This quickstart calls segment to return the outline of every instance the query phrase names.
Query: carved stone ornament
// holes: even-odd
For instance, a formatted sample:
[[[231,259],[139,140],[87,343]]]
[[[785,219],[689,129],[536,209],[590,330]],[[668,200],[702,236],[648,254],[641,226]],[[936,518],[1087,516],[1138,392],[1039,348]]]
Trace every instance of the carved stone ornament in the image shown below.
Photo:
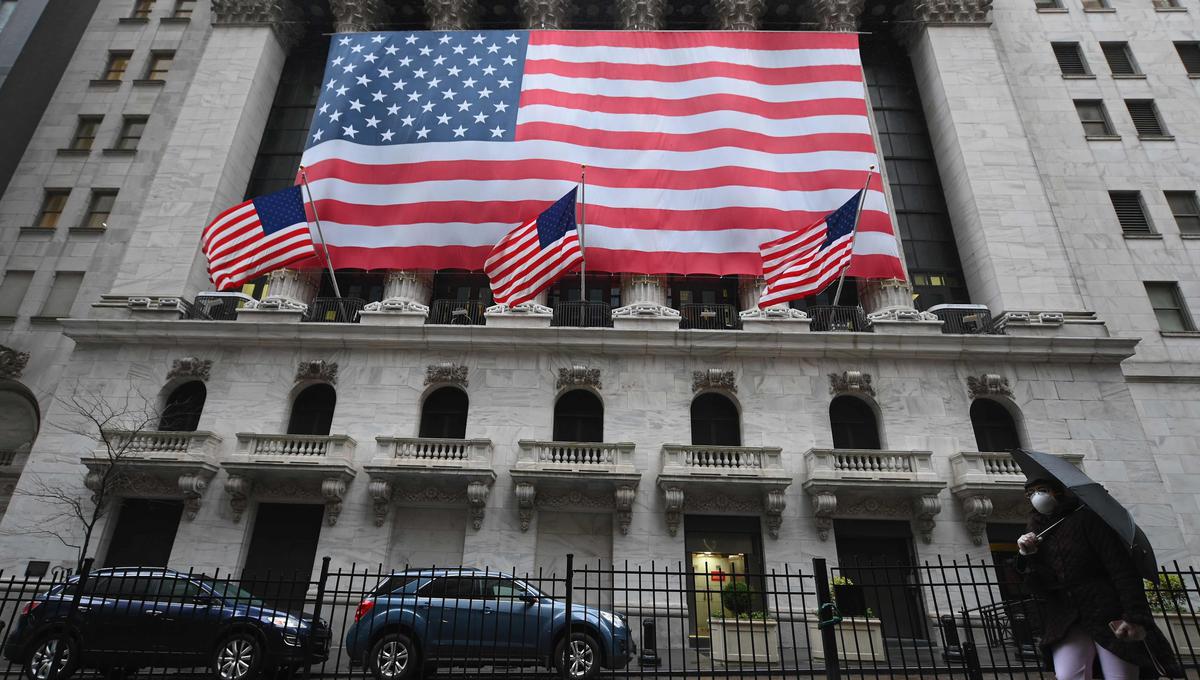
[[[246,302],[243,309],[267,312],[299,312],[303,314],[307,313],[309,307],[307,304],[296,301],[289,298],[278,296],[268,296],[262,300],[256,301],[251,300]]]
[[[913,14],[915,19],[922,22],[935,25],[944,24],[972,24],[981,25],[989,23],[989,13],[992,6],[992,0],[911,0],[913,4]]]
[[[681,311],[652,302],[640,302],[621,307],[613,310],[613,314],[614,318],[618,317],[643,318],[681,318]]]
[[[667,0],[615,0],[618,26],[623,30],[661,30],[665,24],[665,16],[667,4]]]
[[[468,366],[447,362],[428,365],[424,385],[441,384],[457,385],[464,388],[468,386]]]
[[[380,312],[403,313],[408,312],[428,315],[429,311],[429,306],[414,301],[401,298],[388,298],[378,302],[371,302],[364,306],[364,311],[375,312]]]
[[[390,6],[386,0],[329,0],[330,8],[336,20],[335,31],[340,33],[349,32],[362,32],[374,30],[386,26],[390,15]]]
[[[179,476],[177,482],[179,490],[183,495],[184,501],[184,517],[189,521],[194,521],[200,509],[202,496],[208,485],[208,479],[202,476],[193,474],[184,474]]]
[[[782,515],[786,507],[786,501],[784,489],[768,489],[763,495],[763,506],[765,522],[769,536],[773,539],[778,539],[782,522]]]
[[[308,380],[312,380],[324,382],[331,384],[336,384],[338,371],[338,364],[335,362],[327,362],[323,360],[317,360],[313,361],[303,361],[299,362],[295,379],[296,383]]]
[[[941,512],[941,503],[939,497],[932,495],[927,495],[912,498],[912,509],[915,523],[924,543],[929,545],[932,541],[932,535],[935,525],[934,517]]]
[[[478,531],[482,528],[485,516],[486,507],[491,488],[491,484],[481,481],[471,481],[467,487],[467,500],[469,512],[473,528]]]
[[[347,484],[344,479],[337,477],[323,479],[321,486],[321,493],[326,501],[326,521],[329,526],[335,526],[342,510]]]
[[[968,394],[973,398],[992,396],[1002,396],[1011,398],[1014,394],[1007,378],[996,374],[985,374],[978,376],[967,376]]]
[[[212,360],[203,360],[196,357],[183,357],[174,360],[172,366],[167,375],[168,380],[178,378],[197,379],[205,382],[209,380]]]
[[[909,322],[932,321],[936,322],[941,320],[934,314],[929,312],[924,312],[909,308],[894,308],[877,312],[873,312],[867,315],[868,320],[873,321],[904,321]]]
[[[570,4],[568,0],[519,0],[521,13],[525,20],[526,27],[533,29],[564,29],[568,27]]]
[[[813,0],[812,7],[819,30],[839,32],[857,32],[865,4],[865,0]]]
[[[739,312],[739,317],[744,320],[806,320],[811,318],[807,312],[780,305],[775,305],[765,309],[761,309],[757,307]]]
[[[372,501],[375,526],[380,527],[385,523],[393,492],[393,487],[390,481],[379,479],[373,479],[368,484],[368,494]]]
[[[723,30],[738,31],[749,31],[758,30],[766,8],[766,0],[714,0],[717,15],[719,19],[719,28]]]
[[[518,508],[518,513],[521,531],[524,532],[528,530],[533,517],[536,495],[536,491],[533,484],[526,482],[520,482],[514,488],[514,492],[517,500]]]
[[[229,499],[233,522],[238,524],[248,506],[249,496],[252,490],[252,481],[240,475],[229,475],[226,479],[224,487]]]
[[[669,535],[673,537],[676,536],[682,519],[685,500],[685,495],[683,489],[679,487],[666,487],[663,489],[664,495],[665,514]]]
[[[241,26],[268,25],[273,29],[285,50],[294,45],[304,30],[304,16],[290,0],[212,0],[212,22],[214,26]]]
[[[632,508],[636,495],[636,491],[635,487],[627,485],[621,485],[614,492],[614,503],[616,510],[616,516],[619,528],[623,536],[627,535],[632,519]]]
[[[142,311],[156,311],[163,310],[176,311],[182,313],[186,313],[190,308],[190,304],[178,297],[160,297],[154,298],[142,296],[132,296],[127,299],[127,305],[130,310],[135,312]]]
[[[490,306],[485,310],[485,315],[499,314],[530,315],[553,315],[553,309],[544,305],[538,304],[534,302],[525,302],[511,307],[506,304],[502,304]]]
[[[820,541],[827,541],[833,524],[833,515],[837,510],[837,497],[832,491],[818,491],[810,496],[811,506]]]
[[[965,523],[974,545],[982,545],[985,539],[987,523],[993,512],[993,504],[990,498],[980,495],[962,498],[961,503],[965,519]]]
[[[694,371],[692,387],[694,392],[709,389],[715,389],[724,390],[733,393],[737,392],[735,375],[732,370],[716,369]]]
[[[869,373],[848,370],[840,374],[834,373],[828,374],[830,382],[830,394],[862,393],[874,397],[875,391],[872,385],[872,379]]]
[[[434,486],[404,489],[399,492],[399,499],[406,504],[438,505],[445,504],[457,504],[465,501],[465,494],[461,491],[444,489]]]
[[[591,387],[598,390],[602,388],[600,369],[576,365],[569,368],[559,368],[556,384],[556,391],[565,387]]]
[[[425,0],[426,12],[430,20],[430,29],[437,31],[460,30],[467,29],[472,23],[474,4],[471,0]]]
[[[20,378],[28,362],[30,355],[28,352],[22,352],[0,344],[0,378],[4,378],[16,380]]]

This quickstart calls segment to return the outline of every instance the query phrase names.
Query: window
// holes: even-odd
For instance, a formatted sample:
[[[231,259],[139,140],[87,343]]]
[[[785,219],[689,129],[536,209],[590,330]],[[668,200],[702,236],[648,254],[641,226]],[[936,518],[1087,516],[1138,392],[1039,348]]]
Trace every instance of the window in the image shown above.
[[[114,149],[132,151],[136,149],[143,135],[148,120],[146,116],[125,116],[123,120],[122,126],[115,145]]]
[[[585,390],[573,390],[562,395],[555,404],[553,432],[553,440],[563,442],[603,442],[603,405],[597,396]]]
[[[194,11],[196,0],[176,0],[175,6],[172,14],[172,18],[180,19],[185,18],[190,18]]]
[[[53,229],[58,224],[70,193],[70,189],[47,189],[44,195],[43,202],[34,226],[44,228]]]
[[[1052,49],[1063,76],[1086,76],[1091,75],[1078,42],[1066,42],[1064,43],[1052,43]]]
[[[145,79],[152,81],[160,81],[165,80],[167,74],[172,65],[174,56],[174,52],[152,52],[147,69]]]
[[[977,443],[977,449],[982,452],[1004,452],[1021,446],[1014,417],[1005,406],[995,401],[987,399],[977,399],[971,404],[970,415]]]
[[[696,397],[691,404],[691,421],[692,445],[741,446],[739,412],[734,403],[722,394],[706,393]]]
[[[1166,9],[1175,9],[1180,7],[1178,0],[1153,0],[1153,4],[1154,8],[1159,10]]]
[[[1186,70],[1189,75],[1200,76],[1200,42],[1176,42],[1175,47]]]
[[[332,386],[323,383],[309,386],[299,393],[293,403],[287,434],[314,435],[325,436],[329,434],[336,403],[336,392]]]
[[[75,301],[84,276],[84,272],[57,272],[55,276],[49,293],[38,316],[44,318],[59,318],[68,316]]]
[[[834,448],[843,449],[881,449],[878,425],[875,414],[869,404],[856,397],[843,395],[833,399],[830,405],[830,417]]]
[[[0,32],[5,27],[17,6],[17,0],[0,0]]]
[[[480,592],[483,599],[496,599],[509,601],[530,596],[527,590],[516,584],[513,580],[505,578],[487,578],[479,580]]]
[[[1100,11],[1109,9],[1109,5],[1107,0],[1082,0],[1081,3],[1085,11]]]
[[[1034,0],[1035,7],[1039,10],[1051,10],[1062,9],[1061,0]]]
[[[1110,137],[1115,135],[1108,118],[1103,102],[1096,100],[1075,100],[1075,106],[1087,137]]]
[[[1154,233],[1145,212],[1139,191],[1110,191],[1109,196],[1123,233],[1127,235],[1144,235]]]
[[[183,384],[176,388],[168,397],[160,419],[158,430],[174,432],[192,432],[196,431],[206,398],[206,386],[202,381],[194,380]]]
[[[124,75],[128,68],[129,62],[132,56],[132,52],[122,51],[114,51],[109,53],[108,59],[102,79],[108,81],[119,81],[123,79]]]
[[[68,148],[75,151],[87,151],[92,149],[96,135],[102,121],[102,116],[79,116],[76,128]]]
[[[1126,104],[1132,120],[1140,138],[1166,137],[1167,133],[1159,115],[1153,100],[1126,100]]]
[[[1145,287],[1161,331],[1170,332],[1188,332],[1195,331],[1195,327],[1187,310],[1176,282],[1144,282]]]
[[[1197,200],[1196,191],[1164,191],[1165,197],[1170,207],[1181,234],[1189,234],[1200,235],[1200,204]]]
[[[93,190],[87,213],[83,222],[80,226],[84,228],[102,229],[107,227],[107,222],[111,214],[117,195],[117,190],[106,190]]]
[[[9,318],[17,316],[19,309],[31,283],[34,272],[28,271],[9,270],[0,281],[0,318]]]
[[[1101,48],[1113,76],[1141,75],[1137,67],[1127,42],[1100,42]]]
[[[472,599],[476,592],[476,579],[465,576],[447,576],[433,579],[418,591],[418,596],[432,598],[463,599]]]
[[[132,13],[131,14],[131,18],[136,19],[148,19],[153,9],[154,4],[154,0],[135,0]]]
[[[422,410],[418,436],[422,437],[458,439],[465,439],[466,424],[468,407],[468,397],[462,390],[454,387],[444,387],[436,390],[425,399]]]

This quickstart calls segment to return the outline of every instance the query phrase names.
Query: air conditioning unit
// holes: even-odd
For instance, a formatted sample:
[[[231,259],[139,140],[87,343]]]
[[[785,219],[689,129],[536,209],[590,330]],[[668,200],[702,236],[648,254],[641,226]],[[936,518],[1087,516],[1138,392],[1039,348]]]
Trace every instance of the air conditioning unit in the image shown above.
[[[926,311],[932,313],[944,322],[944,332],[954,334],[990,334],[995,332],[993,321],[988,307],[984,305],[972,304],[942,304],[931,307]]]
[[[254,297],[238,292],[215,292],[197,293],[192,308],[190,318],[201,320],[236,320],[238,310],[248,302],[254,302]]]

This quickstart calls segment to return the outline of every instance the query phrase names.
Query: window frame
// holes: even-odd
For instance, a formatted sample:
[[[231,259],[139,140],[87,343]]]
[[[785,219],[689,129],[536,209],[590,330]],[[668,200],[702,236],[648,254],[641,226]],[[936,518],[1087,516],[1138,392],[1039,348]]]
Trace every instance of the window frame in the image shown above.
[[[1160,333],[1195,333],[1197,329],[1177,281],[1145,281],[1143,283],[1148,299],[1157,321]],[[1162,291],[1170,295],[1175,307],[1157,307],[1151,292],[1151,286],[1160,286]],[[1167,329],[1163,327],[1161,312],[1172,311],[1177,313],[1182,329]]]
[[[1145,75],[1136,59],[1128,42],[1124,41],[1099,41],[1101,50],[1110,71],[1110,75],[1115,79],[1128,78],[1145,78]],[[1119,51],[1122,58],[1128,63],[1129,72],[1118,72],[1114,67],[1113,59],[1114,51]]]
[[[1034,0],[1035,10],[1039,12],[1063,12],[1067,11],[1062,2],[1062,0]]]
[[[197,0],[176,0],[170,18],[178,20],[185,19],[191,19],[195,11]]]
[[[99,188],[91,191],[87,208],[82,220],[77,228],[102,230],[108,228],[104,225],[111,217],[119,191],[115,189]],[[97,205],[104,199],[111,199],[111,204],[106,212],[100,212]],[[97,220],[97,215],[104,215],[101,219]]]
[[[0,319],[14,319],[19,316],[21,308],[27,297],[34,278],[36,274],[34,270],[13,269],[5,270],[0,280]],[[17,280],[19,283],[9,283]],[[18,281],[23,280],[23,285]],[[12,301],[11,305],[6,301]]]
[[[1062,77],[1067,78],[1096,78],[1094,74],[1079,42],[1065,41],[1051,41],[1051,48]],[[1064,49],[1069,49],[1074,52],[1074,56],[1078,59],[1081,71],[1078,73],[1068,73],[1064,66],[1063,61],[1061,57]]]
[[[137,150],[141,140],[143,138],[149,117],[148,115],[125,115],[122,119],[122,124],[111,150],[132,152]],[[139,133],[136,137],[130,136],[129,132],[132,126],[140,124],[141,128]],[[133,146],[125,146],[129,140],[133,140]]]
[[[1181,235],[1200,237],[1200,201],[1195,190],[1164,190],[1163,194]],[[1177,199],[1186,203],[1186,211],[1179,212],[1172,199]],[[1185,226],[1185,224],[1194,224],[1194,226]]]
[[[71,138],[65,149],[69,151],[80,152],[91,152],[95,147],[95,143],[102,125],[104,115],[77,115],[77,122]],[[84,133],[89,130],[90,125],[90,135]],[[86,139],[86,145],[82,144]]]
[[[1126,108],[1139,139],[1148,140],[1168,140],[1173,138],[1166,126],[1160,111],[1154,99],[1125,99]],[[1147,105],[1149,113],[1153,115],[1158,129],[1157,132],[1145,132],[1140,129],[1137,122],[1138,118],[1134,114],[1133,105]]]
[[[1180,61],[1189,77],[1194,78],[1200,78],[1200,41],[1174,41],[1173,44]],[[1185,55],[1185,51],[1189,53]]]
[[[45,188],[43,195],[43,200],[32,226],[36,228],[54,230],[61,222],[62,216],[64,212],[72,190],[68,188],[63,189],[57,188]],[[62,204],[60,208],[56,211],[50,209],[51,199],[61,198]],[[53,224],[45,224],[45,218],[49,215],[54,215]]]
[[[1080,4],[1084,12],[1111,12],[1115,11],[1108,0],[1081,0]],[[1094,6],[1089,6],[1090,4]]]
[[[143,80],[149,82],[165,82],[167,76],[172,68],[176,52],[173,50],[156,50],[151,52],[147,62],[145,73]],[[166,61],[167,65],[165,69],[160,68],[162,62]]]
[[[1127,237],[1135,237],[1146,236],[1159,237],[1158,233],[1155,228],[1147,209],[1141,190],[1109,190],[1108,195],[1123,235]],[[1142,219],[1145,223],[1145,230],[1143,231],[1135,225],[1127,225],[1122,222],[1121,212],[1113,199],[1118,196],[1123,197],[1132,196],[1136,198]]]
[[[99,80],[103,82],[122,82],[129,69],[132,58],[133,52],[126,50],[112,50],[108,52],[108,57],[102,74]],[[121,64],[119,69],[116,67],[119,62]]]
[[[133,6],[129,18],[138,21],[148,21],[154,9],[155,4],[155,0],[134,0]]]
[[[42,320],[54,320],[69,316],[71,309],[77,301],[85,276],[85,272],[79,271],[64,271],[55,271],[48,292],[37,315],[32,318]],[[50,303],[54,300],[56,291],[64,290],[58,287],[60,281],[66,280],[65,275],[69,275],[72,280],[78,280],[70,299],[62,310],[50,309]]]
[[[1086,139],[1108,139],[1119,138],[1113,126],[1107,111],[1107,107],[1102,99],[1082,99],[1073,101]],[[1085,119],[1081,110],[1082,106],[1094,106],[1098,109],[1099,119]],[[1097,134],[1089,130],[1089,125],[1099,125],[1103,126],[1103,132]]]

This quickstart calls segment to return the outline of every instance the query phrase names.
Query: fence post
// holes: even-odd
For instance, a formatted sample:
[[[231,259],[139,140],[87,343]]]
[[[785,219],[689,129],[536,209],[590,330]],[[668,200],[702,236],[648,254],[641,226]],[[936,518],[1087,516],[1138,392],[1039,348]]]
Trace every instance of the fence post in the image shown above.
[[[331,560],[330,556],[323,556],[315,599],[312,621],[305,646],[305,661],[302,676],[308,678],[312,664],[312,655],[313,647],[316,641],[317,628],[319,623],[326,591],[326,583],[329,573],[329,568]]]
[[[79,577],[67,611],[63,638],[64,642],[70,635],[70,631],[75,619],[85,586],[85,582],[94,562],[94,558],[85,558],[79,570]],[[47,680],[56,680],[64,662],[63,655],[65,645],[61,644],[56,646],[50,669],[47,675]],[[79,649],[75,652],[79,654],[83,651]]]
[[[971,623],[969,612],[963,610],[963,623],[966,640],[962,644],[963,655],[966,666],[968,680],[983,680],[983,674],[975,642],[973,627]]]
[[[563,646],[562,669],[561,675],[565,679],[570,678],[570,667],[572,635],[573,613],[573,583],[574,571],[573,564],[574,554],[569,552],[566,556],[566,590],[565,594],[566,614],[566,631]]]
[[[825,662],[826,680],[840,680],[841,674],[839,653],[836,634],[834,626],[830,625],[819,628],[821,636],[821,641]],[[817,616],[819,621],[826,604],[831,603],[827,565],[825,558],[813,558],[813,564],[818,605]]]

